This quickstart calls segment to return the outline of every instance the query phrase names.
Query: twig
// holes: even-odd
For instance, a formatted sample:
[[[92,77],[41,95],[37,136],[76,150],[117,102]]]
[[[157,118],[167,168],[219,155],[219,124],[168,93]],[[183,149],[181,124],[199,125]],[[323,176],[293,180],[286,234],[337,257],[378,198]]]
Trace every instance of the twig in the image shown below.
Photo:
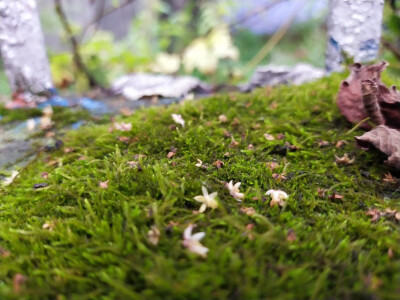
[[[96,80],[91,74],[88,70],[86,66],[83,62],[79,49],[79,46],[77,41],[68,22],[66,15],[64,11],[60,0],[55,0],[55,9],[66,32],[70,41],[72,47],[73,57],[74,62],[78,70],[82,72],[87,78],[89,82],[89,86],[92,88],[100,86]]]
[[[104,12],[104,5],[100,14],[99,14],[92,20],[87,24],[84,26],[81,33],[80,42],[82,42],[85,35],[88,29],[93,25],[100,22],[102,19],[116,12],[126,6],[135,1],[136,0],[125,0],[127,1],[123,3],[117,7],[114,7]],[[105,2],[106,1],[102,2],[105,3]]]
[[[298,13],[299,10],[295,10],[291,15],[286,22],[281,25],[279,29],[278,29],[261,49],[250,61],[245,67],[244,69],[246,73],[250,71],[256,67],[268,54],[274,48],[287,32],[290,27],[290,26]],[[303,0],[303,4],[305,3]]]
[[[394,56],[399,60],[400,60],[400,49],[394,44],[383,38],[381,40],[383,46],[390,51],[391,51]]]
[[[249,20],[266,11],[267,11],[277,4],[288,0],[276,0],[271,2],[270,2],[263,6],[263,7],[256,9],[249,13],[245,15],[245,16],[238,20],[233,23],[229,24],[229,28],[232,29],[237,26],[244,23]]]

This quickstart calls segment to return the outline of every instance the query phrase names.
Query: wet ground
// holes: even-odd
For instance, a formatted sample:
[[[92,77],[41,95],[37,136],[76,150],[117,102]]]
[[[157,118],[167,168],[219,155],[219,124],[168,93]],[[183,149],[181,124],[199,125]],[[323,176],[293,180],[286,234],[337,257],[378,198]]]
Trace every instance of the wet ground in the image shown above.
[[[43,135],[38,134],[41,129],[39,128],[40,118],[35,118],[35,130],[28,130],[28,117],[26,120],[9,122],[10,123],[0,124],[0,178],[2,177],[1,172],[7,173],[25,166],[32,160],[43,147],[50,145],[54,145],[56,137],[43,137]],[[101,117],[105,117],[120,114],[122,110],[134,111],[142,107],[161,105],[170,105],[168,104],[179,102],[179,99],[161,99],[154,97],[151,99],[147,99],[135,101],[129,101],[121,97],[101,99],[102,100],[93,100],[89,98],[81,97],[83,98],[74,97],[62,98],[58,96],[40,105],[39,109],[49,105],[56,106],[61,106],[67,109],[75,110],[80,107],[87,110],[92,116]],[[65,132],[69,130],[75,130],[86,123],[86,120],[81,120],[65,125],[60,131]]]

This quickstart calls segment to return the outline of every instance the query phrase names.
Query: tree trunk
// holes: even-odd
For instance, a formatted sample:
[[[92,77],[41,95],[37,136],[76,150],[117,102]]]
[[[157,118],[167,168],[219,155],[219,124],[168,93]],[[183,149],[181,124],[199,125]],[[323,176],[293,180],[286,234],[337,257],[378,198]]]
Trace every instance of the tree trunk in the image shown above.
[[[379,47],[381,32],[384,0],[330,0],[330,13],[328,19],[328,36],[326,54],[326,68],[328,72],[342,71],[342,63],[344,60],[343,54],[354,59],[354,62],[369,62],[377,58]]]
[[[34,0],[0,0],[0,50],[6,74],[9,80],[12,91],[21,91],[36,94],[44,92],[53,86],[51,78],[49,63],[47,58],[43,35],[38,14]]]

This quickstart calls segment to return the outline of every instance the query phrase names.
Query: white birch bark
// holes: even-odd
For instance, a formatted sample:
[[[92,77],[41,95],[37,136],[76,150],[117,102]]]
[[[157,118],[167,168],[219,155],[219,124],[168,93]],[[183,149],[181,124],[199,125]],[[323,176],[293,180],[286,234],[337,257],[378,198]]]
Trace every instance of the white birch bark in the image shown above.
[[[52,87],[52,83],[50,69],[45,47],[43,34],[35,2],[34,0],[0,0],[0,50],[6,74],[9,80],[12,91],[20,90],[24,92],[39,93],[44,91]]]
[[[330,0],[330,13],[328,19],[328,35],[326,53],[326,68],[328,72],[341,71],[343,59],[342,52],[354,59],[354,62],[369,62],[377,58],[379,48],[381,33],[384,0]]]

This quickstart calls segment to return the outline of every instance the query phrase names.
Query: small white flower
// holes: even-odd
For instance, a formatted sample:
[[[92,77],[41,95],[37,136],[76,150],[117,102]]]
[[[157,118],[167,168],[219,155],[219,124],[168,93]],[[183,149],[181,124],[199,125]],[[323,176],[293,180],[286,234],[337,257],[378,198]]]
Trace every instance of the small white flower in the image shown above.
[[[11,184],[14,180],[19,174],[19,172],[17,171],[13,171],[11,175],[11,177],[8,177],[4,179],[3,184],[4,185],[6,186]]]
[[[199,232],[192,235],[193,225],[194,224],[190,224],[185,230],[183,234],[183,241],[182,243],[184,247],[188,248],[188,250],[203,257],[206,257],[209,250],[207,247],[203,246],[200,242],[200,240],[204,238],[205,234],[205,232]]]
[[[185,125],[185,121],[180,114],[172,114],[171,116],[173,119],[175,123],[182,125],[183,128]]]
[[[271,207],[275,205],[284,206],[285,204],[284,200],[288,198],[288,196],[286,192],[279,190],[278,190],[271,189],[267,191],[266,194],[268,196],[270,195],[272,199],[270,203],[270,205]]]
[[[215,192],[210,194],[209,195],[207,190],[203,185],[202,188],[203,195],[198,196],[194,197],[195,200],[202,203],[202,204],[199,210],[199,213],[203,213],[206,209],[208,207],[214,209],[218,207],[218,203],[215,199],[216,195],[217,197],[217,192]]]
[[[232,180],[228,183],[227,188],[229,189],[230,193],[237,201],[241,201],[244,197],[244,194],[242,193],[240,193],[239,188],[241,184],[241,182],[238,182],[235,184],[234,185]]]

